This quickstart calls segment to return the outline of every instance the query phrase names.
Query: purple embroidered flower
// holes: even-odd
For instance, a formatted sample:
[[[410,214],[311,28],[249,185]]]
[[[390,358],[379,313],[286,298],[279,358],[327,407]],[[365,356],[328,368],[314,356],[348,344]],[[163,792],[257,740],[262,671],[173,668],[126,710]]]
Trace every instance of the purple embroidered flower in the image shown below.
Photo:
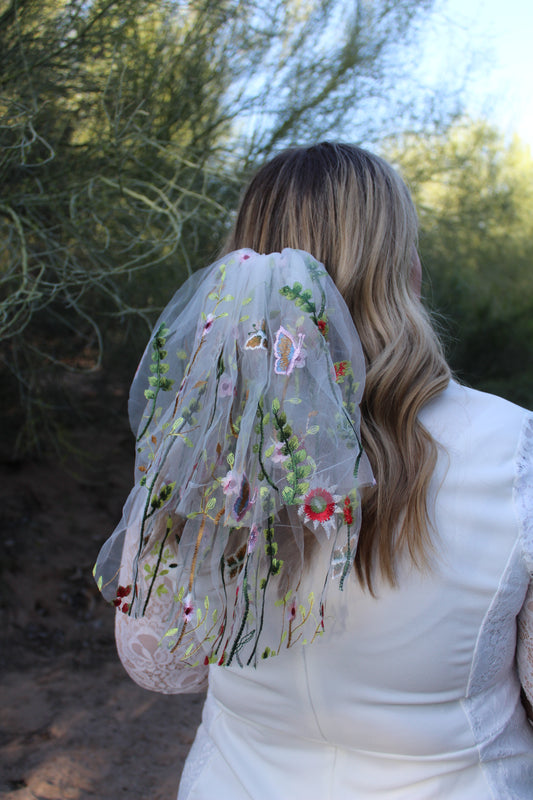
[[[233,384],[231,380],[227,375],[223,375],[219,381],[218,390],[219,394],[221,397],[233,395],[234,388]]]
[[[274,451],[271,457],[274,463],[282,463],[287,460],[290,456],[285,455],[282,451],[285,445],[280,442],[276,442],[274,447]]]
[[[221,479],[221,483],[222,489],[225,495],[232,495],[237,493],[239,489],[240,483],[240,477],[233,469],[227,472],[225,477]]]
[[[256,548],[259,536],[259,529],[255,524],[251,526],[248,541],[248,553],[252,553]]]
[[[211,329],[213,325],[215,320],[215,316],[212,314],[208,314],[206,318],[206,319],[202,333],[202,338],[206,336],[209,332]]]
[[[189,622],[192,616],[194,611],[194,607],[190,593],[183,599],[183,618],[185,622]]]

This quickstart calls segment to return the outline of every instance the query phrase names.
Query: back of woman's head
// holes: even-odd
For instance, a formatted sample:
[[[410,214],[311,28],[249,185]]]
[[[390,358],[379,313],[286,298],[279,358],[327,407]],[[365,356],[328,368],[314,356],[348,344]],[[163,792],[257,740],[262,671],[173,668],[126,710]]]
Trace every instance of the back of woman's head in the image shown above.
[[[234,229],[227,244],[226,250],[249,247],[259,252],[275,252],[287,247],[307,250],[325,265],[350,306],[357,300],[370,305],[394,302],[400,304],[404,302],[414,258],[417,232],[416,212],[406,186],[393,169],[382,159],[360,148],[350,145],[325,142],[308,148],[293,148],[280,153],[260,169],[250,183],[243,197]]]
[[[363,499],[363,523],[355,564],[360,581],[372,589],[375,567],[393,584],[398,554],[406,548],[415,564],[427,565],[430,542],[428,531],[427,490],[436,459],[436,444],[416,417],[421,406],[444,389],[450,377],[440,344],[417,294],[415,277],[417,226],[416,214],[408,189],[395,170],[382,159],[356,146],[325,142],[311,147],[293,148],[280,153],[259,170],[245,191],[233,230],[225,246],[226,252],[246,246],[264,254],[289,247],[308,251],[325,265],[350,309],[362,343],[367,365],[367,377],[362,406],[362,437],[377,480],[375,489],[367,490]]]

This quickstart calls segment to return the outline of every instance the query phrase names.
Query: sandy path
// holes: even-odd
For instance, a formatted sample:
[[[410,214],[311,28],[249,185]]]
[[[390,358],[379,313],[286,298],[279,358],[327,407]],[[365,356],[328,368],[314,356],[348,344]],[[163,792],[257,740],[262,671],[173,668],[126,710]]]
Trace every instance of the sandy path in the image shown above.
[[[3,676],[0,697],[2,728],[0,735],[0,796],[9,800],[80,800],[85,798],[118,799],[173,800],[176,796],[181,769],[199,721],[203,699],[202,695],[162,696],[138,688],[126,675],[117,661],[102,664],[99,668],[76,666],[69,656],[58,659],[57,663],[10,672]]]
[[[83,383],[79,392],[86,416],[84,425],[71,432],[72,442],[84,456],[79,463],[60,464],[53,457],[41,462],[0,460],[0,797],[9,800],[120,800],[175,800],[183,762],[200,719],[202,700],[201,695],[161,696],[137,687],[125,673],[116,655],[113,634],[114,610],[103,601],[92,579],[92,567],[100,547],[117,523],[133,477],[134,440],[128,430],[125,409],[126,388],[104,384],[104,376],[96,377],[92,383]],[[102,397],[106,400],[105,413],[100,405]]]

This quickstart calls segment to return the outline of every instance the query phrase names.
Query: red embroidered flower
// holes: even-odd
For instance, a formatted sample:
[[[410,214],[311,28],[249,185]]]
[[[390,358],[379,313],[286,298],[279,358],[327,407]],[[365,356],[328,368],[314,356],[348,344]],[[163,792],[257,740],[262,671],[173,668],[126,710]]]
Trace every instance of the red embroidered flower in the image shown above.
[[[291,624],[296,618],[297,607],[296,604],[296,599],[294,598],[288,610],[287,615],[288,620]]]
[[[334,513],[335,509],[335,503],[332,494],[324,489],[318,488],[310,491],[305,498],[304,505],[304,510],[306,515],[310,520],[322,522],[329,520]]]
[[[117,589],[116,598],[112,601],[114,606],[120,609],[123,613],[127,613],[130,608],[130,604],[126,603],[121,606],[123,599],[131,593],[132,585],[124,586],[119,585]]]
[[[320,525],[323,527],[328,537],[333,529],[335,529],[335,513],[341,510],[336,504],[342,499],[339,495],[333,494],[327,487],[317,487],[309,490],[304,499],[303,503],[298,510],[298,514],[303,517],[305,523],[312,523],[315,529]]]
[[[317,323],[318,328],[321,334],[325,337],[328,329],[326,320],[324,319],[319,319]]]
[[[349,498],[345,497],[344,506],[343,511],[344,521],[347,525],[351,525],[353,522],[353,512],[352,505]]]
[[[343,377],[346,373],[348,362],[346,361],[341,361],[334,364],[336,380],[338,381],[340,377]]]

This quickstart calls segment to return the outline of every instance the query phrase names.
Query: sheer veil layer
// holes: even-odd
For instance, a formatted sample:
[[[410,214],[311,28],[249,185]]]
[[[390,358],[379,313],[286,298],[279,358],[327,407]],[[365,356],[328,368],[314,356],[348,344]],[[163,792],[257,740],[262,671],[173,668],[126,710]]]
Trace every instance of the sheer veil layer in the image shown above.
[[[184,664],[254,664],[287,648],[312,642],[324,630],[328,589],[341,590],[354,558],[360,524],[360,487],[373,481],[368,460],[361,449],[359,405],[364,387],[364,357],[351,315],[325,268],[306,252],[288,249],[264,256],[247,249],[231,253],[195,275],[177,293],[160,317],[133,381],[130,396],[130,420],[137,439],[136,480],[117,529],[101,549],[94,573],[103,595],[128,616],[142,617],[156,600],[165,616],[165,632],[161,644]],[[308,570],[314,552],[326,553],[323,570]],[[135,554],[123,564],[126,550]]]

